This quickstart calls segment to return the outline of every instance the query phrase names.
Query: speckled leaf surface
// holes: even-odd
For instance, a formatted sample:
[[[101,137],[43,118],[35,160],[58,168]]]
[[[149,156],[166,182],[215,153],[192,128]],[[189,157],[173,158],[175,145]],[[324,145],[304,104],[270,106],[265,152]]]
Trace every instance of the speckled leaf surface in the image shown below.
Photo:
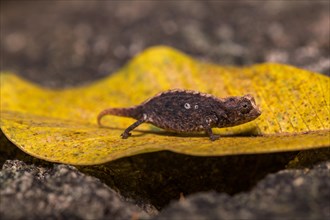
[[[263,153],[299,150],[330,146],[330,124],[329,120],[330,98],[330,82],[329,77],[284,65],[276,64],[261,64],[243,68],[219,66],[200,62],[170,48],[164,47],[156,47],[144,51],[116,73],[104,79],[87,86],[60,90],[49,90],[26,81],[11,73],[1,73],[1,129],[12,142],[30,155],[50,161],[80,165],[100,164],[123,157],[154,151],[167,150],[192,155],[211,156]],[[111,116],[105,117],[102,121],[106,128],[98,128],[95,117],[102,110],[109,107],[126,107],[138,104],[161,91],[175,88],[181,88],[201,91],[221,97],[251,93],[262,110],[262,114],[258,119],[246,124],[230,128],[213,130],[223,135],[218,141],[212,142],[204,135],[175,135],[167,133],[148,124],[144,124],[134,131],[132,137],[124,140],[119,137],[125,128],[134,122],[133,119]]]

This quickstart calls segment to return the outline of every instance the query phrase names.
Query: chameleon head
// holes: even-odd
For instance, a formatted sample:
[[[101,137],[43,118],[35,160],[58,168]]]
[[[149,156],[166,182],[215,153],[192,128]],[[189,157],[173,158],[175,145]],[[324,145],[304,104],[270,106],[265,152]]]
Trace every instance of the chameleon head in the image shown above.
[[[256,104],[255,100],[252,95],[248,94],[240,97],[231,97],[226,100],[224,104],[225,104],[225,115],[226,115],[225,119],[219,119],[219,127],[220,127],[222,123],[222,127],[228,127],[237,125],[245,123],[251,121],[255,119],[261,115],[261,111],[257,105]]]

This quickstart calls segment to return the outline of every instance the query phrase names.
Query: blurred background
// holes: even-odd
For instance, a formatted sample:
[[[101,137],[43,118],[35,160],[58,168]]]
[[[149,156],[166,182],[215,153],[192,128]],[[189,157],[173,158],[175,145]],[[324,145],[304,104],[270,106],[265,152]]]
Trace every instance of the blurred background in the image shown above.
[[[276,62],[285,63],[329,75],[330,69],[329,53],[330,49],[329,35],[330,31],[330,4],[328,0],[303,1],[182,1],[75,1],[1,1],[1,70],[9,70],[48,87],[67,87],[84,84],[106,76],[114,72],[138,53],[148,47],[155,45],[168,45],[189,54],[198,59],[223,65],[248,65],[264,62]]]

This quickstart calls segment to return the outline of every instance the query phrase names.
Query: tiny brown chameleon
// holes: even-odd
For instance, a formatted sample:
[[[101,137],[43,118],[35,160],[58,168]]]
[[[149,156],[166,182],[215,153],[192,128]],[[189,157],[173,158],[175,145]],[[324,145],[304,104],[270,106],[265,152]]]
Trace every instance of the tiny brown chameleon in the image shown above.
[[[106,115],[113,115],[135,118],[137,121],[128,127],[120,136],[124,139],[128,138],[131,134],[130,132],[141,124],[146,122],[169,131],[181,133],[188,133],[200,131],[205,131],[212,141],[217,140],[220,136],[212,133],[212,128],[215,127],[221,128],[234,126],[248,122],[253,120],[260,116],[261,112],[255,102],[254,98],[250,95],[231,97],[221,99],[209,94],[202,93],[197,91],[175,89],[163,92],[145,101],[141,104],[130,108],[109,108],[104,110],[99,114],[97,119],[100,126],[102,117]]]

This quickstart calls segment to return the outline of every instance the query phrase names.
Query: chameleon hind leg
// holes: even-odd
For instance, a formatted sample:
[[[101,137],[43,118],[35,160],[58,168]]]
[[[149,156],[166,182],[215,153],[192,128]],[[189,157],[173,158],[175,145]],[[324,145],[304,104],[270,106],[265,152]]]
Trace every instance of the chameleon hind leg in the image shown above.
[[[211,123],[212,121],[212,117],[207,117],[203,125],[205,132],[209,137],[211,141],[214,141],[219,139],[220,137],[220,135],[216,134],[215,135],[212,131]]]
[[[127,128],[125,130],[121,135],[122,139],[126,139],[130,136],[131,136],[130,130],[131,131],[143,123],[146,122],[147,118],[147,115],[145,114],[144,113],[143,118],[140,119],[131,125]]]

